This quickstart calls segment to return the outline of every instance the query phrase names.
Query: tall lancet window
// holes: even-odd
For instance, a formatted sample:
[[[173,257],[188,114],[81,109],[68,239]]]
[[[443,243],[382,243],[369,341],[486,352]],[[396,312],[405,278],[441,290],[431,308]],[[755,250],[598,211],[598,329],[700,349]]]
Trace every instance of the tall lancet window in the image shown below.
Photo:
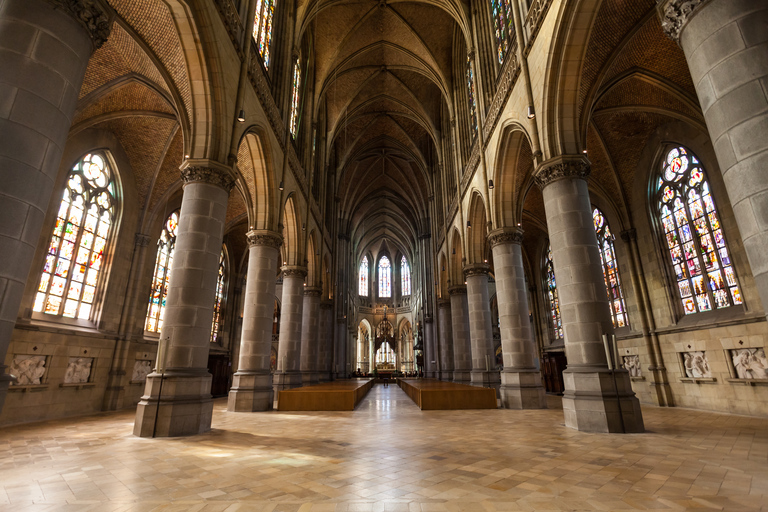
[[[545,264],[545,270],[547,283],[548,299],[550,310],[553,329],[556,338],[563,338],[563,330],[560,312],[560,308],[552,257],[551,247],[548,248]]]
[[[294,64],[293,73],[293,79],[291,103],[290,116],[290,129],[292,137],[295,138],[298,130],[299,114],[300,90],[301,80],[300,59],[297,59]]]
[[[390,261],[387,256],[382,256],[379,261],[378,270],[379,273],[378,280],[379,297],[391,297],[391,276],[392,270]]]
[[[253,37],[266,69],[268,69],[270,62],[270,52],[272,37],[273,19],[276,0],[257,0],[254,18]]]
[[[179,216],[179,211],[177,210],[170,214],[166,221],[158,242],[158,246],[147,315],[145,330],[151,332],[159,333],[161,331],[166,304],[166,300],[178,228]]]
[[[37,312],[69,318],[90,319],[91,311],[99,281],[104,252],[112,230],[115,208],[115,186],[113,177],[105,157],[97,153],[85,155],[73,168],[69,175],[50,242],[33,309]]]
[[[359,296],[368,297],[368,287],[369,265],[367,256],[364,256],[359,268],[359,287],[358,292]]]
[[[226,259],[224,249],[221,250],[216,289],[216,294],[214,302],[212,325],[212,327],[210,339],[211,343],[216,343],[219,339],[221,315],[221,310],[226,272]]]
[[[743,303],[740,290],[717,211],[704,170],[696,156],[685,147],[680,146],[672,149],[666,155],[656,187],[656,194],[658,211],[664,231],[679,294],[685,314],[690,314],[724,308]]]
[[[628,320],[624,298],[623,291],[621,287],[614,245],[614,238],[606,220],[603,214],[598,208],[594,208],[593,213],[593,222],[600,250],[601,260],[606,288],[610,305],[613,324],[615,328],[624,327],[628,325]]]
[[[470,127],[471,127],[473,140],[476,138],[478,130],[477,110],[476,101],[476,96],[473,65],[471,55],[467,55],[466,76],[468,91],[468,103]]]
[[[512,13],[511,2],[508,0],[491,0],[491,8],[494,26],[494,32],[497,51],[497,58],[500,65],[504,62],[505,58],[509,51],[515,47],[515,31]]]
[[[401,263],[401,291],[403,296],[407,296],[411,295],[411,282],[410,269],[407,261],[405,257],[406,256],[402,256]]]

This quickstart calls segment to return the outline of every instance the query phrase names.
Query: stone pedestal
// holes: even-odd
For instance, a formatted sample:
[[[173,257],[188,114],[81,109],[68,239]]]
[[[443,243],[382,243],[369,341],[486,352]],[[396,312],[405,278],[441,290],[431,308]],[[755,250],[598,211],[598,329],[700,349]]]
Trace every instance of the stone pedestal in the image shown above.
[[[489,239],[493,254],[504,366],[501,376],[501,386],[500,391],[503,407],[513,409],[535,409],[546,408],[546,400],[540,372],[535,368],[534,361],[535,348],[530,324],[527,289],[524,272],[521,247],[522,237],[522,230],[518,228],[505,228],[489,233]]]
[[[162,437],[198,434],[210,430],[213,403],[211,399],[211,377],[207,369],[211,327],[228,197],[235,180],[230,168],[212,161],[186,160],[182,167],[184,187],[174,258],[167,295],[165,316],[160,338],[166,349],[165,361],[158,359],[158,366],[166,369],[165,380],[158,372],[148,375],[144,393],[138,405],[134,434],[143,437],[154,435]],[[156,428],[154,426],[160,388],[159,380],[164,380]]]
[[[318,368],[317,364],[319,355],[318,343],[319,335],[319,315],[321,288],[311,287],[305,287],[304,291],[302,324],[300,370],[302,374],[302,381],[303,385],[313,385],[319,382]]]
[[[683,49],[712,141],[754,278],[764,309],[768,311],[768,196],[768,180],[765,173],[768,167],[768,39],[765,35],[768,30],[768,3],[761,0],[668,0],[658,3],[664,31],[679,43]]]
[[[470,339],[467,294],[467,289],[465,285],[450,286],[448,291],[450,296],[454,362],[453,381],[459,383],[469,384],[472,367],[472,361]]]
[[[488,286],[489,265],[485,264],[474,264],[465,266],[464,273],[466,281],[471,347],[472,368],[471,375],[471,385],[499,388],[500,384],[499,372],[495,368],[495,355],[493,349],[493,333]]]
[[[451,302],[447,299],[438,299],[438,317],[441,370],[439,379],[446,380],[453,380],[454,359],[451,310]]]
[[[302,376],[300,372],[301,346],[301,338],[303,315],[304,289],[304,280],[308,271],[305,267],[291,266],[285,266],[282,268],[283,274],[283,290],[280,325],[277,366],[273,382],[276,399],[278,391],[283,390],[302,386]]]
[[[6,0],[0,4],[0,134],[0,217],[6,225],[0,234],[0,358],[0,412],[3,405],[10,379],[3,365],[42,226],[49,203],[89,58],[94,50],[104,43],[111,30],[110,9],[99,1],[85,3],[81,1],[60,2],[40,0]],[[81,21],[86,15],[92,23]]]
[[[252,230],[247,233],[249,248],[248,273],[245,292],[239,359],[237,372],[233,375],[233,384],[228,397],[227,411],[242,412],[264,411],[270,409],[273,401],[272,378],[270,372],[270,358],[276,283],[275,277],[279,262],[279,249],[283,238],[277,233],[259,230]]]
[[[632,390],[628,373],[624,371],[611,372],[608,368],[605,349],[600,336],[614,334],[604,281],[601,259],[593,224],[591,206],[586,179],[589,173],[589,162],[582,156],[552,158],[540,165],[534,178],[542,191],[550,238],[555,276],[557,281],[568,366],[564,372],[565,390],[563,401],[566,426],[588,432],[643,432],[643,424],[639,403]]]

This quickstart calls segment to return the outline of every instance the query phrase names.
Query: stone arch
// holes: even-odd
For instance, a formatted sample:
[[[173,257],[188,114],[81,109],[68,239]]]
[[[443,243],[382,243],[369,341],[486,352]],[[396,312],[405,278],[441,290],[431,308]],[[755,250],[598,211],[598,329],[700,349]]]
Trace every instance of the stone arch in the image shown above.
[[[455,285],[460,285],[464,283],[463,270],[463,248],[461,235],[458,229],[454,228],[452,237],[451,248],[450,264],[448,282],[448,286]]]
[[[498,155],[493,174],[495,185],[493,193],[493,214],[495,218],[494,226],[501,228],[519,226],[522,221],[522,212],[526,189],[525,185],[530,182],[534,167],[530,137],[523,127],[515,123],[506,126],[500,140],[497,155]]]
[[[274,208],[276,187],[273,171],[274,167],[269,149],[269,139],[263,129],[259,126],[254,125],[246,131],[240,141],[237,157],[237,166],[249,197],[247,202],[249,223],[252,228],[261,230],[274,229],[277,216]]]
[[[319,265],[319,258],[316,254],[316,233],[313,229],[309,234],[307,240],[307,253],[306,257],[308,274],[306,280],[307,286],[317,287],[320,286],[320,282],[321,278],[319,274],[318,263]]]
[[[467,232],[467,264],[487,263],[488,257],[487,252],[487,229],[485,204],[482,197],[479,192],[475,191],[472,196],[468,217]]]
[[[438,292],[440,298],[448,298],[448,278],[449,280],[448,264],[445,252],[441,252],[439,258],[439,268],[438,266],[439,278],[438,282],[439,284]]]
[[[322,260],[321,273],[320,277],[321,281],[322,291],[322,299],[332,299],[331,277],[330,272],[330,255],[326,252]]]
[[[300,213],[294,199],[294,195],[292,193],[286,200],[284,206],[283,225],[282,229],[283,241],[282,249],[283,255],[283,264],[299,266],[303,264],[300,232],[299,221],[299,217]]]

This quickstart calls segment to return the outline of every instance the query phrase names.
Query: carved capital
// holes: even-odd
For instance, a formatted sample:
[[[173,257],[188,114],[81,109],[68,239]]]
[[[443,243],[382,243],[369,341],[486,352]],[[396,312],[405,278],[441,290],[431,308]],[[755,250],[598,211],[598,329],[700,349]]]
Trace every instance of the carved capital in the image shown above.
[[[449,299],[438,299],[437,303],[439,309],[449,309],[451,304]]]
[[[621,232],[620,235],[621,239],[626,243],[628,243],[633,240],[637,240],[637,235],[636,230],[635,228],[631,228],[629,229]]]
[[[487,276],[490,271],[490,265],[483,263],[478,264],[472,264],[464,266],[463,270],[465,278],[475,276]]]
[[[568,158],[558,157],[542,163],[534,178],[537,185],[542,190],[548,185],[556,181],[563,179],[586,179],[590,173],[590,166],[589,161],[582,157]]]
[[[459,295],[466,295],[467,293],[467,289],[466,285],[456,285],[448,287],[448,292],[450,296]]]
[[[307,275],[307,268],[300,266],[285,266],[281,269],[284,278],[291,277],[298,277],[304,279]]]
[[[658,12],[661,19],[662,28],[665,34],[679,44],[679,38],[682,30],[690,17],[700,6],[704,4],[708,0],[660,0],[657,5]]]
[[[312,287],[308,286],[304,288],[304,296],[313,297],[320,297],[322,294],[322,288],[318,287]]]
[[[135,247],[146,247],[150,244],[151,238],[150,236],[145,234],[139,233],[135,233],[134,242]]]
[[[230,168],[214,162],[204,160],[198,161],[186,160],[181,167],[181,178],[185,185],[196,182],[212,184],[230,192],[235,185],[236,177]]]
[[[86,30],[92,42],[94,50],[100,48],[106,41],[110,35],[114,18],[113,11],[103,2],[99,0],[46,0],[55,7],[67,13]]]
[[[277,249],[282,245],[283,239],[279,233],[267,230],[251,230],[246,233],[247,240],[250,247],[259,246],[265,246]]]
[[[523,230],[520,228],[500,228],[489,233],[488,238],[491,249],[492,248],[498,245],[515,243],[513,244],[521,244],[523,237]]]

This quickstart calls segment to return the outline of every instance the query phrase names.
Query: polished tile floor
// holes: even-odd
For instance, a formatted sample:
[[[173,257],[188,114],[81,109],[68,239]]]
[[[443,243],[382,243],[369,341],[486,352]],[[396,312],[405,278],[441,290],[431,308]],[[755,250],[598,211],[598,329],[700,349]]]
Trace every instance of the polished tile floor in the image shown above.
[[[132,411],[0,429],[0,510],[187,511],[379,511],[624,510],[768,510],[768,420],[679,409],[643,408],[647,433],[632,435],[585,434],[563,427],[562,410],[526,411],[492,410],[464,411],[420,411],[398,387],[377,385],[354,412],[268,413],[226,413],[224,400],[216,402],[212,432],[197,437],[169,439],[142,439],[132,436]]]

